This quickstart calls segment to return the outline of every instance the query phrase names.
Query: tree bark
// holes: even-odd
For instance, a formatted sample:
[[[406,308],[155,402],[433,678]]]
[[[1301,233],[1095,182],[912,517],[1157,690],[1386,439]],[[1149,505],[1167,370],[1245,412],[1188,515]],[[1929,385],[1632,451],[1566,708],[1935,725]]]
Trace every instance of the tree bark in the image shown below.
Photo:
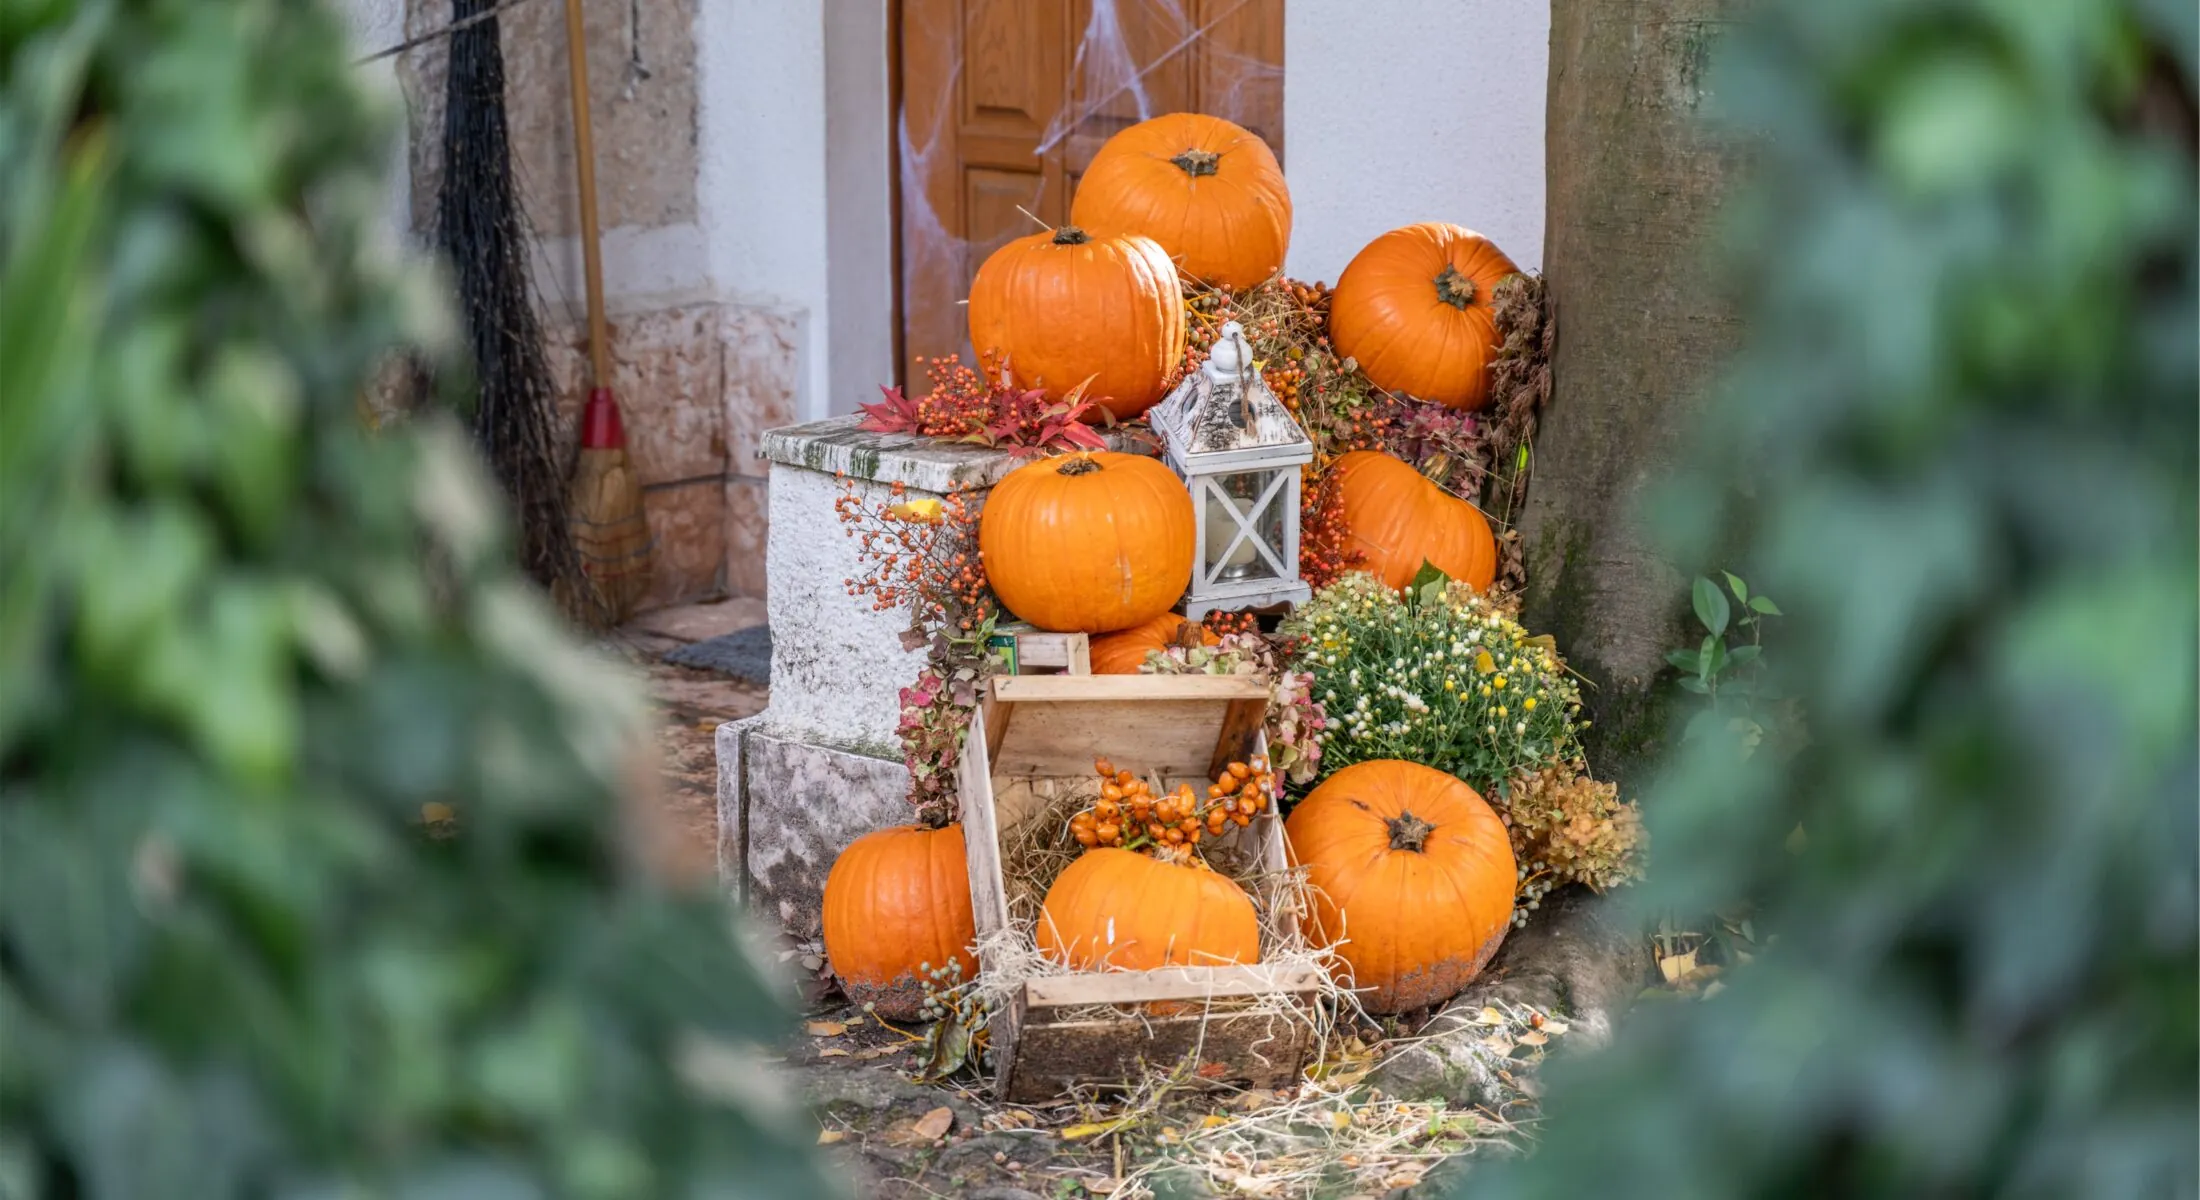
[[[1738,320],[1709,271],[1712,234],[1739,155],[1703,123],[1710,47],[1747,0],[1553,0],[1547,119],[1546,281],[1555,329],[1551,397],[1534,445],[1533,479],[1521,522],[1528,583],[1525,613],[1532,628],[1553,634],[1570,664],[1594,685],[1584,689],[1591,766],[1632,792],[1667,730],[1672,684],[1662,655],[1686,642],[1687,578],[1653,548],[1644,511],[1646,490],[1675,464],[1703,389],[1737,341]]]

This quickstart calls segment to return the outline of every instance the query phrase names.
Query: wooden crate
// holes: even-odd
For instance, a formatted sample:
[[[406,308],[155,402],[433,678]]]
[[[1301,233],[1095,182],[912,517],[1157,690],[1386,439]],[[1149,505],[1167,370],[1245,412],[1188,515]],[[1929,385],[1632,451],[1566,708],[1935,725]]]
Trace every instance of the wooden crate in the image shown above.
[[[1083,633],[1059,633],[1043,631],[1021,623],[997,626],[988,643],[989,648],[1004,655],[1009,675],[1063,673],[1074,675],[1090,675],[1089,636]]]
[[[1112,1087],[1136,1082],[1147,1068],[1169,1069],[1196,1053],[1195,1078],[1208,1083],[1275,1088],[1295,1080],[1316,1047],[1307,1014],[1323,981],[1318,968],[1293,971],[1226,966],[1131,972],[1095,972],[1030,980],[995,1019],[991,1034],[997,1094],[1011,1103],[1041,1103],[1078,1086]],[[1001,857],[1002,834],[1030,816],[998,801],[1016,782],[1090,778],[1095,757],[1160,777],[1166,788],[1184,780],[1202,788],[1224,765],[1266,752],[1262,726],[1270,693],[1268,680],[1253,676],[1029,676],[996,676],[975,715],[960,764],[959,784],[977,930],[982,940],[1010,923]],[[1278,881],[1267,898],[1285,941],[1299,945],[1296,897],[1280,890],[1288,859],[1280,821],[1272,809],[1223,840],[1251,856]],[[1298,1012],[1199,1011],[1198,1002],[1264,995],[1286,994]],[[1182,1015],[1156,1016],[1142,1007],[1155,1001],[1192,1001]],[[1095,1005],[1124,1005],[1120,1011],[1095,1018]]]

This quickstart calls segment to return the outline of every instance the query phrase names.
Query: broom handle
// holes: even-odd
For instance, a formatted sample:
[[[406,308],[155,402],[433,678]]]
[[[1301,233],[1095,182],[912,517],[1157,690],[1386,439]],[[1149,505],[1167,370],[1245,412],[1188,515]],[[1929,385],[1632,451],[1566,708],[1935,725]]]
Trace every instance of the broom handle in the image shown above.
[[[566,18],[585,280],[593,386],[608,387],[610,377],[606,327],[603,306],[602,271],[599,242],[596,186],[582,0],[566,0]]]

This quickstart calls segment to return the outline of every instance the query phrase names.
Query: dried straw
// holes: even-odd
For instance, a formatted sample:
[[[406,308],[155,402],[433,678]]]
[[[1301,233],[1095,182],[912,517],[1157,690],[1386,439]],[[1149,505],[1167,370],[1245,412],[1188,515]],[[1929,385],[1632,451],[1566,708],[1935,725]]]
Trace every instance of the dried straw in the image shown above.
[[[1094,803],[1100,789],[1096,778],[1003,781],[995,797],[1001,825],[1001,857],[1009,925],[980,940],[977,948],[984,967],[975,988],[987,1007],[997,1009],[1015,1000],[1030,979],[1075,973],[1066,965],[1041,954],[1034,939],[1045,895],[1056,877],[1084,851],[1069,833],[1069,818]],[[1212,999],[1203,1003],[1202,1018],[1223,1014],[1269,1013],[1308,1023],[1320,1043],[1340,1014],[1358,1013],[1357,997],[1333,980],[1333,947],[1309,945],[1296,918],[1305,886],[1303,870],[1267,871],[1258,861],[1256,836],[1272,813],[1248,828],[1200,843],[1210,866],[1240,885],[1253,900],[1262,931],[1262,961],[1244,966],[1278,981],[1277,990],[1253,996]],[[1149,1017],[1143,1006],[1098,1005],[1060,1013],[1063,1020],[1127,1017],[1143,1021]],[[1310,969],[1324,981],[1311,1008],[1280,986],[1283,980]]]

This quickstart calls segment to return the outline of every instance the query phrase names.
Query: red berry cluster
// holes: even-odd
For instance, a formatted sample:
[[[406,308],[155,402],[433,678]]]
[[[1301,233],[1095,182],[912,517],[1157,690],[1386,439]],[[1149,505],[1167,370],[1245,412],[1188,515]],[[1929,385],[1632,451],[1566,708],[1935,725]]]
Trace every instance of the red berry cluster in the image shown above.
[[[836,516],[859,541],[859,559],[864,573],[843,580],[847,595],[870,598],[874,611],[908,608],[913,628],[966,634],[976,629],[993,605],[977,547],[977,512],[965,493],[954,493],[937,500],[907,500],[904,484],[893,483],[885,500],[865,503],[854,480],[843,479],[844,494],[835,501]]]
[[[1319,589],[1357,566],[1365,557],[1353,547],[1344,516],[1341,490],[1334,475],[1325,471],[1316,475],[1310,465],[1303,469],[1300,534],[1300,578],[1311,587]]]

